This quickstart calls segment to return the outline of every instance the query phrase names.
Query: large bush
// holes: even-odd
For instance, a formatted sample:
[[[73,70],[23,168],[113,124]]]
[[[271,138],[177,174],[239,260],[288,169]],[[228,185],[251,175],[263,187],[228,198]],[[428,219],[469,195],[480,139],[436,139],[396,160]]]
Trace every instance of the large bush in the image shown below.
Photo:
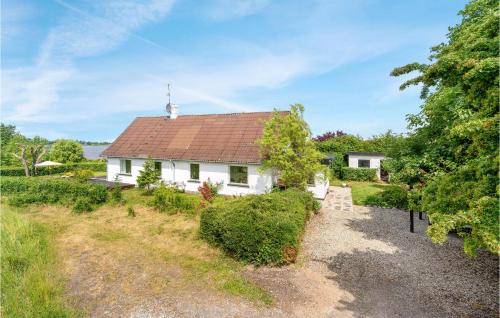
[[[221,247],[228,253],[239,259],[258,265],[265,264],[279,265],[294,262],[297,255],[300,240],[304,230],[306,222],[312,210],[318,207],[310,193],[293,189],[282,192],[278,192],[262,195],[251,195],[232,200],[218,202],[204,209],[201,214],[200,229],[201,236],[208,241]]]
[[[197,196],[191,194],[181,193],[172,187],[168,187],[161,185],[153,191],[153,196],[152,205],[160,212],[174,213],[181,212],[194,212],[200,205],[201,199]]]
[[[50,152],[50,156],[51,160],[63,163],[68,163],[72,162],[73,163],[82,161],[84,159],[84,155],[83,146],[78,142],[74,140],[60,139],[55,141],[51,148]]]
[[[92,162],[86,162],[74,164],[66,164],[57,166],[49,167],[37,167],[37,175],[45,175],[61,173],[78,170],[106,171],[106,162],[96,161]],[[23,167],[14,166],[12,167],[0,167],[0,176],[25,176],[25,173]]]
[[[81,198],[86,198],[93,204],[97,204],[104,203],[107,199],[107,189],[105,185],[97,184],[89,184],[81,183],[69,180],[59,179],[33,178],[31,177],[2,177],[0,180],[0,190],[2,194],[9,196],[9,204],[17,206],[34,203],[44,204],[51,203],[59,203],[71,205]]]
[[[342,170],[342,179],[344,180],[357,181],[375,181],[377,178],[377,171],[376,169],[368,168],[359,168],[343,167]]]
[[[408,192],[401,187],[397,186],[387,186],[383,191],[369,196],[365,199],[364,204],[370,206],[376,206],[384,208],[391,208],[408,209]]]
[[[421,96],[423,100],[421,108],[417,114],[407,115],[409,131],[407,139],[398,150],[388,156],[392,158],[387,167],[393,181],[403,182],[420,193],[412,193],[412,204],[428,214],[432,224],[427,231],[434,242],[443,243],[448,237],[448,231],[458,231],[463,238],[465,252],[473,257],[479,249],[486,249],[495,254],[500,254],[498,182],[499,168],[499,87],[499,11],[498,0],[471,0],[460,13],[461,21],[448,29],[447,41],[432,47],[428,64],[412,63],[394,69],[390,74],[396,76],[416,74],[414,78],[409,78],[400,86],[400,90],[415,85],[422,87]]]

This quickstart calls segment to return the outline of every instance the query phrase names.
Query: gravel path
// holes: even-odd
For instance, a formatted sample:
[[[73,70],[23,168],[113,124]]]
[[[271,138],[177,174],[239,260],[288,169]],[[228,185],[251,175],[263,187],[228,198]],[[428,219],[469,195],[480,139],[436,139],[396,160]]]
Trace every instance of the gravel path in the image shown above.
[[[415,219],[415,233],[409,233],[409,218],[408,213],[400,210],[353,206],[349,188],[332,187],[320,214],[311,220],[304,241],[304,252],[309,258],[306,269],[319,273],[332,281],[333,285],[339,288],[340,298],[333,310],[341,312],[342,316],[365,317],[498,317],[498,257],[481,251],[476,259],[471,259],[464,256],[461,238],[452,235],[443,246],[435,246],[424,232],[428,221]]]

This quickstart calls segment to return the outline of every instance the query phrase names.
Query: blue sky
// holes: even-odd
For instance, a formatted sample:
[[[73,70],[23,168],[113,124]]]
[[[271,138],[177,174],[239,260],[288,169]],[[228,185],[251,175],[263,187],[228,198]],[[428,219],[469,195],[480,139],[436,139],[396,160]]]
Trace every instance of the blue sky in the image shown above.
[[[389,130],[404,132],[406,128],[405,114],[417,112],[420,104],[418,87],[401,92],[397,88],[404,78],[390,78],[389,73],[394,67],[417,61],[426,63],[430,47],[444,41],[448,27],[459,22],[458,12],[466,1],[433,0],[397,1],[386,0],[316,1],[227,0],[79,1],[61,0],[45,1],[11,0],[2,2],[1,121],[15,125],[27,136],[41,135],[50,139],[69,138],[110,142],[137,116],[164,115],[167,82],[172,84],[172,100],[179,105],[181,114],[194,114],[287,109],[290,103],[303,103],[306,108],[305,116],[315,135],[333,129],[368,137]]]

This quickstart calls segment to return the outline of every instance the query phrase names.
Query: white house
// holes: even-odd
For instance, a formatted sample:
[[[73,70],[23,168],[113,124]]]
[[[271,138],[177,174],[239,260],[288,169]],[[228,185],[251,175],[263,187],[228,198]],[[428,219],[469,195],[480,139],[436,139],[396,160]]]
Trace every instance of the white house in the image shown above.
[[[348,166],[352,168],[370,168],[377,169],[377,175],[378,179],[382,179],[386,177],[385,173],[381,167],[381,163],[385,158],[384,154],[380,153],[372,152],[347,152],[348,162]]]
[[[161,180],[193,192],[197,191],[201,183],[207,180],[220,184],[219,193],[229,195],[262,194],[270,190],[277,178],[269,172],[260,172],[261,158],[259,148],[256,142],[263,132],[264,121],[270,118],[272,112],[239,113],[177,116],[177,107],[173,104],[170,116],[148,117],[138,117],[129,126],[101,155],[107,157],[107,181],[113,181],[117,176],[121,182],[134,184],[147,157],[151,157],[155,162],[155,167],[161,171]],[[328,190],[328,180],[323,180],[318,176],[313,184],[308,187],[316,198],[324,199]],[[281,112],[285,115],[289,112]]]

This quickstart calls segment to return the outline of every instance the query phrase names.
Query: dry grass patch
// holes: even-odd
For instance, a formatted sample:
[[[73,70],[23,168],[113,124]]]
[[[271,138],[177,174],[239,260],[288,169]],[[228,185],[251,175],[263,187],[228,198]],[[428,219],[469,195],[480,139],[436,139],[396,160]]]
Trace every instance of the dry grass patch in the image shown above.
[[[81,215],[75,215],[65,208],[52,206],[34,208],[31,212],[30,217],[57,229],[57,243],[63,257],[66,275],[70,281],[71,295],[79,299],[78,307],[89,308],[116,306],[118,305],[129,307],[140,303],[148,297],[166,296],[179,297],[184,294],[194,295],[211,290],[223,297],[227,294],[244,298],[262,304],[271,304],[273,298],[262,289],[245,278],[242,273],[244,265],[231,259],[198,238],[199,216],[179,214],[171,215],[159,213],[146,205],[133,201],[136,214],[135,218],[127,217],[127,206],[115,205],[104,205],[92,213]],[[137,190],[123,192],[128,203],[133,200],[146,200]]]

